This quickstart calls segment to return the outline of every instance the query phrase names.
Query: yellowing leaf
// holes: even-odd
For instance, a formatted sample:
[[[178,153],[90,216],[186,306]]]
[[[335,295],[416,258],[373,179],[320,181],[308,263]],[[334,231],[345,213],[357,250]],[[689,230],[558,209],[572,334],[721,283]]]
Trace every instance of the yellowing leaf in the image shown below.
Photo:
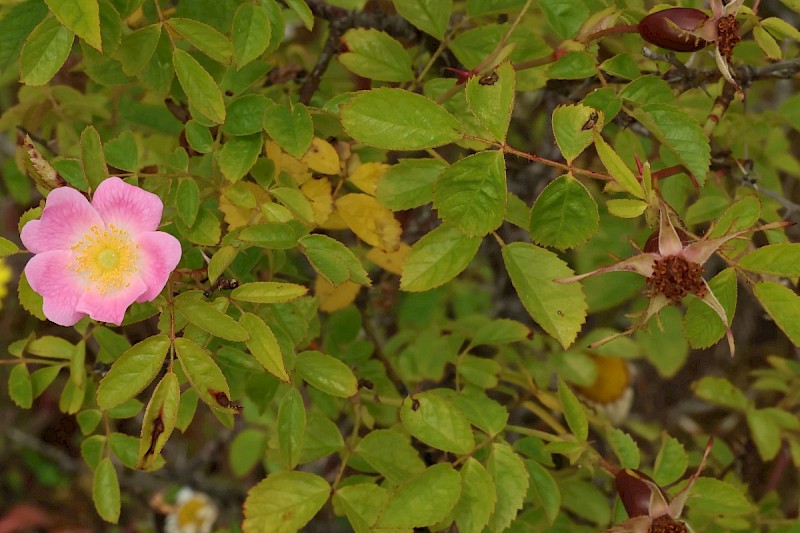
[[[338,230],[347,229],[349,227],[341,215],[339,211],[335,209],[324,223],[319,225],[320,228],[330,230]]]
[[[324,224],[329,218],[333,210],[332,186],[328,179],[311,179],[302,184],[300,188],[302,193],[308,198],[311,203],[315,222],[318,226]]]
[[[333,312],[344,308],[353,303],[361,287],[361,285],[349,281],[345,281],[336,288],[321,276],[316,279],[314,291],[319,301],[319,310],[326,312]]]
[[[349,181],[358,187],[361,191],[375,197],[377,185],[382,177],[391,166],[384,163],[371,162],[359,165],[349,177]]]
[[[255,183],[249,182],[240,182],[228,189],[244,189],[252,194],[255,199],[255,204],[252,208],[234,204],[230,198],[233,194],[225,194],[221,195],[219,203],[219,209],[222,213],[230,231],[257,222],[253,217],[254,213],[260,212],[258,207],[270,201],[269,197],[266,191]]]
[[[389,251],[397,250],[400,244],[400,238],[402,231],[400,224],[394,217],[392,212],[379,204],[374,198],[366,194],[354,193],[345,195],[335,201],[337,210],[348,226],[361,240],[373,246]]]
[[[340,165],[339,156],[335,148],[325,140],[315,137],[312,141],[312,143],[308,150],[302,157],[301,162],[305,164],[314,171],[324,174],[335,175],[339,173],[340,169]]]
[[[373,248],[366,254],[366,259],[372,262],[387,271],[398,275],[402,275],[402,269],[406,258],[412,247],[402,241],[397,250],[389,252],[377,248]]]
[[[285,172],[294,179],[298,185],[302,185],[312,177],[312,173],[309,170],[309,166],[305,163],[284,152],[274,141],[267,141],[265,145],[267,156],[275,165],[275,175],[278,176],[281,172]]]

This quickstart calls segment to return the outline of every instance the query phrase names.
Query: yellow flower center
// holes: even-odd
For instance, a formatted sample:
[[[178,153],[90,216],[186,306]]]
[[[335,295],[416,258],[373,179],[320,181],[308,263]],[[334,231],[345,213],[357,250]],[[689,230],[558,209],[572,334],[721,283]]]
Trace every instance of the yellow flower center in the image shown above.
[[[121,230],[110,224],[109,229],[101,229],[96,226],[92,226],[87,234],[76,244],[71,248],[75,255],[75,260],[69,268],[81,275],[97,288],[101,294],[129,286],[131,276],[138,271],[138,251],[139,245],[133,241],[127,231]]]

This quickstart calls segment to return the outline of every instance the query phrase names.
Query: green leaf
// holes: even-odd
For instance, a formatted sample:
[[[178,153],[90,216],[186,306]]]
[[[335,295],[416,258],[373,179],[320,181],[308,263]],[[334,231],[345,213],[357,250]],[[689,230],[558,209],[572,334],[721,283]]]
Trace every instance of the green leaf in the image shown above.
[[[692,387],[696,396],[710,403],[741,411],[747,410],[750,406],[750,402],[742,391],[725,378],[706,376],[693,384]]]
[[[231,341],[244,341],[250,338],[247,331],[238,324],[234,319],[207,302],[185,297],[177,297],[175,304],[175,308],[179,312],[191,323],[213,335]]]
[[[242,326],[250,335],[250,339],[246,341],[246,345],[252,356],[270,373],[282,380],[288,382],[289,378],[285,368],[283,357],[280,347],[276,338],[272,331],[260,317],[251,313],[243,313],[239,321]]]
[[[314,23],[314,15],[304,0],[286,0],[285,2],[287,6],[295,12],[303,23],[306,29],[310,31],[313,29]]]
[[[117,523],[119,516],[121,507],[119,482],[115,468],[110,458],[106,457],[101,460],[95,469],[92,488],[92,495],[95,506],[98,513],[106,522]]]
[[[214,147],[214,141],[209,129],[201,124],[196,119],[190,119],[185,125],[185,133],[187,141],[192,149],[201,153],[208,153],[212,151]]]
[[[597,72],[597,68],[595,64],[595,59],[590,53],[576,51],[570,52],[562,56],[547,69],[547,76],[552,79],[561,79],[576,80],[594,76]]]
[[[295,218],[306,224],[314,224],[314,212],[311,201],[298,189],[291,187],[278,187],[270,190],[270,194],[278,200],[285,207],[294,214]]]
[[[662,377],[672,377],[683,365],[689,354],[689,345],[684,336],[681,320],[681,313],[675,306],[663,308],[658,315],[659,326],[653,321],[647,330],[637,330],[634,336],[642,348],[647,359],[658,371]]]
[[[272,30],[269,17],[264,9],[248,4],[243,4],[236,11],[231,32],[234,58],[237,69],[241,68],[265,53],[272,37]]]
[[[130,130],[125,130],[120,135],[104,144],[103,148],[104,154],[108,164],[116,168],[132,172],[138,171],[138,151],[135,138]]]
[[[248,135],[259,133],[263,128],[265,111],[274,104],[265,97],[258,94],[248,94],[239,98],[228,104],[226,121],[223,127],[224,132],[231,135]]]
[[[538,462],[529,460],[526,464],[531,483],[531,490],[534,501],[539,503],[543,507],[549,523],[553,523],[558,515],[561,504],[561,494],[557,483],[548,470]]]
[[[229,462],[232,470],[235,476],[241,477],[245,475],[263,459],[266,446],[266,434],[262,429],[246,428],[241,431],[236,435],[231,443],[229,451]]]
[[[25,364],[16,364],[13,368],[9,375],[8,382],[8,389],[9,395],[14,403],[19,407],[24,409],[28,409],[32,407],[33,395],[33,389],[30,374]]]
[[[224,35],[212,27],[199,21],[185,18],[169,18],[167,24],[199,50],[214,60],[224,64],[229,64],[233,54],[233,49],[230,40]]]
[[[19,252],[19,247],[15,244],[9,240],[3,237],[0,237],[0,258],[15,254]]]
[[[782,57],[781,47],[775,39],[767,32],[765,28],[760,25],[753,26],[753,35],[754,39],[766,56],[768,60],[773,61],[780,60]]]
[[[272,474],[249,490],[244,506],[244,514],[243,531],[254,532],[295,533],[311,520],[327,501],[331,490],[327,482],[319,476],[306,472],[279,472]]]
[[[640,462],[640,452],[636,443],[629,434],[619,429],[609,426],[606,432],[607,439],[619,461],[619,466],[623,468],[638,469]]]
[[[760,282],[755,285],[754,292],[760,303],[774,321],[796,346],[800,346],[800,297],[791,289],[775,282]]]
[[[160,371],[170,344],[169,338],[165,335],[158,335],[146,339],[133,346],[120,356],[100,383],[97,392],[97,403],[100,408],[106,410],[112,409],[138,394],[151,382]]]
[[[313,139],[313,123],[306,107],[301,104],[296,104],[291,107],[275,103],[267,107],[264,116],[264,128],[272,139],[289,154],[297,158],[302,157],[310,147]]]
[[[37,0],[27,0],[6,8],[0,21],[0,35],[4,36],[0,44],[0,70],[5,71],[12,63],[19,60],[21,49],[25,41],[34,29],[45,17],[48,13],[47,5]]]
[[[95,435],[85,439],[81,444],[81,455],[86,463],[92,470],[96,469],[102,458],[106,441],[106,437],[103,435]]]
[[[701,188],[705,182],[705,177],[710,165],[710,149],[709,140],[698,123],[682,110],[670,105],[656,103],[646,105],[633,111],[633,116],[647,128],[668,150],[674,154],[696,179]]]
[[[291,388],[282,399],[279,407],[277,421],[277,428],[280,456],[283,463],[288,469],[294,469],[299,461],[306,429],[306,413],[301,393],[295,388]]]
[[[452,8],[452,0],[393,0],[395,8],[400,15],[416,27],[440,40],[442,40],[448,27]]]
[[[97,50],[102,52],[100,17],[98,0],[45,0],[50,10],[60,23],[80,37]]]
[[[529,328],[520,322],[509,319],[495,319],[478,328],[475,332],[471,342],[471,346],[486,345],[495,345],[511,343],[521,341],[527,338],[531,332]]]
[[[514,104],[516,73],[511,63],[505,62],[496,68],[493,73],[483,77],[471,76],[467,82],[465,93],[467,102],[470,110],[491,133],[494,140],[504,142],[506,137]]]
[[[523,0],[467,0],[467,13],[470,17],[474,17],[496,12],[508,12],[518,9],[524,5],[525,1]]]
[[[487,470],[492,477],[496,488],[497,502],[494,512],[490,519],[488,527],[492,533],[498,533],[504,531],[512,522],[521,508],[528,489],[529,475],[522,460],[507,443],[503,442],[492,443],[491,452],[487,465]]]
[[[439,286],[451,280],[465,269],[477,252],[481,242],[481,237],[469,237],[465,235],[457,228],[449,224],[442,224],[414,244],[405,261],[401,281],[401,289],[412,292],[426,291]]]
[[[360,261],[350,249],[340,242],[327,236],[319,234],[311,234],[301,238],[298,242],[313,268],[333,285],[337,286],[348,280],[367,286],[371,285],[369,278]]]
[[[526,309],[534,320],[549,334],[555,338],[566,349],[575,339],[585,319],[587,306],[581,285],[577,283],[559,284],[552,280],[572,276],[572,270],[554,254],[546,250],[527,243],[513,243],[504,247],[502,252],[505,265],[517,293]]]
[[[91,188],[96,189],[102,181],[108,177],[108,172],[100,137],[96,129],[90,125],[85,128],[81,135],[81,164],[85,175]]]
[[[380,88],[358,93],[341,107],[341,119],[346,132],[358,142],[385,149],[404,150],[417,150],[439,146],[453,142],[461,138],[460,123],[446,110],[426,97],[400,89],[388,88]]]
[[[197,183],[193,178],[179,180],[175,199],[178,215],[187,226],[191,227],[195,222],[200,206],[200,192]]]
[[[217,84],[208,72],[201,66],[199,62],[186,52],[176,48],[173,53],[173,61],[177,77],[191,105],[205,118],[216,124],[221,124],[225,122],[226,112],[222,94]]]
[[[232,246],[223,246],[213,255],[208,265],[208,272],[209,282],[214,283],[219,277],[230,265],[237,255],[238,250]]]
[[[689,301],[684,320],[684,329],[687,339],[692,347],[698,349],[706,348],[712,345],[722,338],[726,330],[725,325],[717,313],[701,300],[694,298]],[[735,268],[727,268],[718,274],[708,282],[709,287],[724,309],[729,321],[732,321],[735,312],[737,300],[737,281]]]
[[[689,462],[688,456],[682,444],[676,439],[664,433],[661,447],[655,461],[653,478],[660,487],[674,482],[683,477]]]
[[[643,105],[653,103],[671,104],[675,102],[675,97],[669,84],[659,77],[652,75],[647,75],[638,78],[626,85],[619,94],[619,98]]]
[[[77,413],[76,418],[83,435],[89,435],[95,430],[102,418],[102,412],[95,409],[88,409]]]
[[[308,292],[308,288],[304,286],[292,283],[276,282],[253,282],[242,284],[231,292],[231,298],[238,301],[269,304],[276,303],[283,303],[295,300],[303,296]]]
[[[571,38],[576,36],[580,27],[589,14],[589,11],[584,2],[576,2],[572,0],[540,0],[539,5],[551,25],[563,39]]]
[[[430,526],[444,519],[456,505],[460,495],[460,476],[449,463],[440,463],[427,468],[424,472],[400,486],[392,493],[388,502],[375,525],[375,529],[405,529]]]
[[[305,463],[315,461],[335,453],[341,453],[345,446],[343,438],[337,425],[324,415],[313,412],[309,414],[306,425],[306,431],[300,457],[300,463]]]
[[[388,480],[396,484],[401,484],[422,473],[425,469],[425,464],[417,451],[411,444],[408,435],[396,429],[379,429],[369,433],[359,442],[354,451],[357,455]]]
[[[370,526],[376,522],[389,498],[388,490],[380,486],[369,483],[361,483],[353,485],[349,485],[338,488],[333,496],[334,507],[338,515],[343,511],[356,533],[368,533],[372,531]]]
[[[238,409],[227,405],[230,401],[230,390],[226,379],[209,352],[188,339],[182,337],[175,339],[174,345],[182,368],[193,388],[197,391],[199,398],[215,410],[227,413],[238,413]]]
[[[218,244],[221,237],[221,230],[220,221],[209,209],[201,207],[198,212],[195,222],[190,228],[185,226],[180,218],[176,220],[179,231],[191,242],[205,246],[214,246]]]
[[[790,38],[796,41],[800,41],[800,30],[788,22],[780,18],[774,17],[761,19],[760,23],[763,27],[769,30],[778,37]]]
[[[592,143],[594,131],[601,131],[603,127],[605,118],[593,108],[582,104],[557,106],[552,115],[552,127],[555,139],[562,154],[569,164]]]
[[[596,203],[586,188],[571,175],[565,175],[548,184],[538,197],[531,211],[530,222],[530,234],[535,243],[560,249],[571,248],[587,240],[596,233],[599,227],[599,215]]]
[[[761,247],[741,258],[738,263],[738,267],[747,270],[758,273],[781,277],[795,277],[800,275],[800,244],[796,243],[778,243]]]
[[[724,481],[707,477],[699,477],[689,492],[693,512],[707,514],[715,517],[720,516],[739,516],[749,514],[754,511],[754,507],[742,493],[741,490]]]
[[[558,393],[564,411],[564,415],[568,425],[574,436],[581,441],[587,441],[589,427],[588,418],[584,407],[565,382],[559,379],[558,384]]]
[[[347,31],[342,38],[348,52],[339,55],[338,59],[348,70],[362,77],[381,81],[398,82],[411,81],[414,76],[410,57],[402,45],[387,33],[375,29],[359,28],[354,28]]]
[[[728,206],[721,216],[716,219],[713,226],[706,235],[707,238],[717,238],[730,233],[752,227],[759,220],[761,213],[761,205],[757,196],[753,195],[748,195],[740,198]]]
[[[765,414],[764,410],[756,409],[748,409],[746,413],[746,419],[754,442],[763,461],[770,461],[775,458],[782,445],[780,429],[773,419]]]
[[[642,200],[627,198],[615,199],[607,200],[606,204],[609,212],[611,215],[621,218],[638,218],[649,207],[648,203]]]
[[[152,58],[160,39],[162,26],[158,23],[147,26],[125,36],[116,51],[115,56],[121,63],[123,72],[130,76],[136,75],[144,69]]]
[[[297,245],[298,236],[291,225],[281,222],[269,222],[271,223],[258,224],[245,227],[239,234],[240,240],[249,242],[262,247],[272,249],[286,249],[295,248]]]
[[[263,141],[261,133],[257,133],[252,135],[231,137],[227,140],[220,150],[215,153],[216,160],[224,177],[233,184],[243,178],[250,170],[256,162],[263,148]]]
[[[506,185],[505,164],[503,153],[498,150],[480,152],[459,160],[441,173],[435,185],[433,205],[442,220],[455,226],[465,235],[469,237],[482,236],[498,228],[504,220],[506,199]]]
[[[33,29],[22,48],[20,56],[20,81],[31,86],[43,85],[50,81],[53,77],[64,64],[71,50],[74,36],[72,32],[52,17],[47,17]]]
[[[484,392],[472,387],[466,387],[459,394],[449,389],[440,389],[440,394],[454,403],[466,416],[470,423],[489,435],[496,435],[505,429],[509,414],[506,408],[496,401],[487,397]]]
[[[620,156],[608,145],[599,132],[594,131],[594,136],[595,144],[598,154],[609,173],[620,186],[638,199],[646,200],[645,194],[642,185],[636,178],[631,170],[625,164]]]
[[[299,353],[295,362],[295,369],[298,375],[310,385],[321,391],[336,397],[347,398],[356,394],[358,390],[356,377],[347,365],[332,356],[316,351],[311,350]]]
[[[58,375],[61,369],[60,365],[56,366],[50,366],[42,368],[36,371],[31,375],[31,379],[33,398],[40,396],[52,383]]]
[[[390,167],[378,183],[375,196],[379,203],[394,211],[410,209],[424,205],[432,201],[434,184],[438,176],[448,166],[444,162],[434,159],[403,159]]]
[[[492,478],[481,463],[471,456],[465,463],[460,472],[461,480],[461,494],[460,499],[454,511],[454,515],[459,533],[481,533],[488,523],[496,503],[496,490]]]
[[[459,454],[466,454],[475,446],[473,434],[467,419],[457,406],[433,389],[405,399],[400,411],[400,417],[404,425],[412,435],[421,441],[435,448]]]
[[[147,406],[143,418],[138,453],[137,469],[146,470],[151,468],[175,427],[180,399],[180,386],[176,373],[168,372],[157,385]]]

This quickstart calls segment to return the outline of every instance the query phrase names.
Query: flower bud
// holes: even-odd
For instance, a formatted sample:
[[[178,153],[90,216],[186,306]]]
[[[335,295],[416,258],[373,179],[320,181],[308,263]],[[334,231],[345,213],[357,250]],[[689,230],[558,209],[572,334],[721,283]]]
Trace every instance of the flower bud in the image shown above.
[[[705,40],[695,36],[690,33],[702,26],[709,18],[707,14],[697,9],[689,8],[669,8],[648,15],[642,19],[638,25],[638,31],[643,39],[659,47],[679,52],[691,52],[700,50],[708,44]]]
[[[637,470],[625,468],[619,471],[615,477],[615,487],[630,519],[639,516],[649,516],[653,490],[658,490],[661,494],[662,498],[666,503],[666,498],[658,485],[647,475]]]

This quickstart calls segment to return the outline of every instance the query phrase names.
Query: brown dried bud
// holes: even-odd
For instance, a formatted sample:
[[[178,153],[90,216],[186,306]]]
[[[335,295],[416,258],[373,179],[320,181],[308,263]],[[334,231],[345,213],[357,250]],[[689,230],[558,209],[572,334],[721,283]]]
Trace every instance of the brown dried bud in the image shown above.
[[[669,8],[648,15],[642,19],[638,25],[638,31],[643,39],[659,47],[679,52],[691,52],[700,50],[706,46],[708,42],[690,33],[704,24],[710,18],[707,14],[697,9],[689,8]]]

